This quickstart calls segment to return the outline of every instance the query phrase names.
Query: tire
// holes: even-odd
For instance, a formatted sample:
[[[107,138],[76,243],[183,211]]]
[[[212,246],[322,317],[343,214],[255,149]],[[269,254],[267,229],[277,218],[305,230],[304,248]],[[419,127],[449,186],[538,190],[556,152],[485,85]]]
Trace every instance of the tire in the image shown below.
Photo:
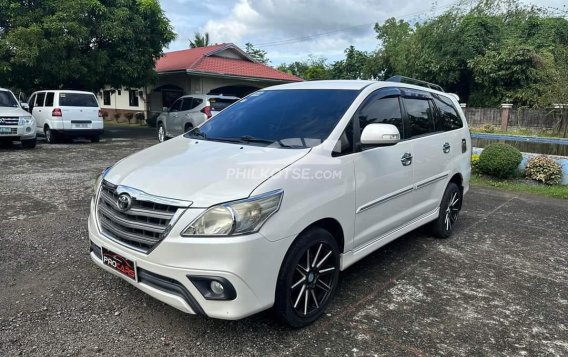
[[[161,143],[167,140],[168,139],[166,135],[165,127],[164,127],[163,123],[159,123],[158,126],[158,141]]]
[[[90,140],[93,143],[99,143],[100,141],[100,136],[93,136],[95,137],[91,137]]]
[[[433,236],[439,238],[447,238],[451,236],[461,208],[463,198],[462,193],[458,186],[451,181],[446,188],[440,206],[440,212],[438,218],[434,221],[430,223],[430,231]]]
[[[55,144],[58,142],[58,138],[56,133],[55,133],[48,127],[47,126],[44,130],[47,143],[51,144]]]
[[[23,148],[27,149],[31,149],[35,148],[37,143],[37,139],[35,137],[34,139],[22,141],[21,143]]]
[[[337,243],[333,236],[325,229],[318,227],[314,227],[301,234],[292,245],[288,251],[282,264],[277,282],[274,309],[278,319],[291,327],[298,328],[306,326],[312,323],[322,315],[336,291],[339,275],[339,251]]]

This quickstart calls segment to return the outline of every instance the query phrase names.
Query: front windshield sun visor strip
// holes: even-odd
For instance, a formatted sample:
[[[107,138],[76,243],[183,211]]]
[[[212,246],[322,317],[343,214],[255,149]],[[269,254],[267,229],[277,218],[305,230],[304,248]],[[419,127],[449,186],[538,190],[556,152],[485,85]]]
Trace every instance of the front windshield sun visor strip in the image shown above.
[[[279,210],[283,197],[283,190],[279,189],[245,199],[233,201],[212,206],[208,208],[193,220],[180,234],[184,237],[230,237],[250,234],[258,232],[268,219]]]

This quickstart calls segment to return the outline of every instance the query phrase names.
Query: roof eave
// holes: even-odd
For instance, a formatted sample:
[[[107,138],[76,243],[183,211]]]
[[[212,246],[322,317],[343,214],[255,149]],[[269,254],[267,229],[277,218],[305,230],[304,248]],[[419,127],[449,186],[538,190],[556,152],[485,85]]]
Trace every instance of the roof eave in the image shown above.
[[[219,77],[226,78],[243,79],[255,81],[262,81],[283,82],[287,83],[292,82],[299,82],[303,80],[281,79],[273,78],[259,77],[247,76],[227,74],[222,73],[208,72],[192,70],[188,69],[185,73],[190,74],[199,75],[209,77]]]

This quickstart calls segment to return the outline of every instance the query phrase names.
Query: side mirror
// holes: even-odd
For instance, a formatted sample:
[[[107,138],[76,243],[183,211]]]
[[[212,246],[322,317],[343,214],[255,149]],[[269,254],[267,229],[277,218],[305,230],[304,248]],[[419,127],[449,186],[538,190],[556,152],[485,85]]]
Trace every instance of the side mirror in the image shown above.
[[[165,112],[169,112],[169,108],[167,107],[162,107],[162,111]]]
[[[400,140],[400,134],[396,126],[390,124],[386,124],[372,123],[365,126],[361,135],[361,144],[369,146],[388,146],[397,144]]]
[[[28,103],[24,102],[21,102],[20,104],[22,108],[23,109],[29,112],[30,111],[30,107],[29,107]]]

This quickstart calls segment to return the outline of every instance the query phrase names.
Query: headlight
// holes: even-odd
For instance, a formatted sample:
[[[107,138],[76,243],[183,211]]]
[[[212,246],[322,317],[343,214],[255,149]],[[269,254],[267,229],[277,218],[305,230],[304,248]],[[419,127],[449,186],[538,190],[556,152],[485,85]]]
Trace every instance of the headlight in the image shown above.
[[[94,189],[94,195],[96,195],[101,185],[103,180],[106,175],[110,170],[113,167],[106,167],[98,177],[95,182]]]
[[[275,190],[267,193],[252,197],[248,199],[230,202],[211,207],[194,220],[182,233],[183,236],[226,236],[253,233],[258,231],[271,215],[278,211],[283,194],[283,190]]]
[[[19,124],[20,126],[27,125],[33,125],[34,121],[34,118],[31,116],[23,116],[19,118]]]

